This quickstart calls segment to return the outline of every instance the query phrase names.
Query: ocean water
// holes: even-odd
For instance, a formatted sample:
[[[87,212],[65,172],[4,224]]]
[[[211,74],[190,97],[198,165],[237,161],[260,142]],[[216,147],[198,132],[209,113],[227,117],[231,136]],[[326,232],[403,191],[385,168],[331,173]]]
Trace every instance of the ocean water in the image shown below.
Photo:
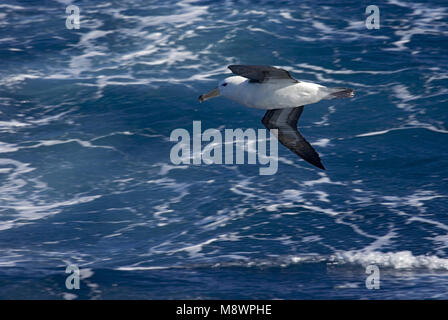
[[[66,28],[68,1],[1,1],[0,8],[0,299],[448,299],[448,24],[447,1],[321,1],[117,1],[75,1],[80,10],[80,29]],[[351,87],[357,91],[354,99],[323,101],[306,108],[299,122],[303,134],[317,149],[327,170],[322,171],[307,164],[280,144],[278,173],[270,176],[259,175],[259,165],[173,165],[170,160],[172,130],[183,127],[191,132],[193,121],[201,121],[202,129],[261,129],[264,111],[246,108],[221,97],[199,105],[197,98],[231,73],[226,67],[231,64],[253,64],[274,65],[289,70],[295,78],[334,87]],[[67,265],[76,265],[81,269],[80,290],[65,288]],[[365,9],[372,3],[380,8],[380,29],[367,29]],[[366,266],[378,266],[380,289],[366,289]]]

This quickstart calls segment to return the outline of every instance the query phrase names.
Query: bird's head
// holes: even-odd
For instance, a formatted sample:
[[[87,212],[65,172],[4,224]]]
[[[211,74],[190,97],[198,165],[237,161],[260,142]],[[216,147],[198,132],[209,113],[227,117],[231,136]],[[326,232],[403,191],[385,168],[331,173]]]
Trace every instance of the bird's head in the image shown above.
[[[215,97],[222,96],[227,97],[231,97],[233,92],[235,92],[236,86],[237,86],[243,81],[245,81],[245,79],[241,77],[237,76],[233,76],[225,79],[220,82],[216,88],[209,92],[201,95],[200,97],[199,95],[199,102],[202,102]]]

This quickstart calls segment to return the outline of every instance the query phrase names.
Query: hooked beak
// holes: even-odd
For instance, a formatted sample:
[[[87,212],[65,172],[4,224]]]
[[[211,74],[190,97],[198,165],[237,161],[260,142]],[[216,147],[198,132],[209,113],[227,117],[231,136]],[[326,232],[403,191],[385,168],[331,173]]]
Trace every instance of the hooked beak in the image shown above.
[[[219,90],[220,89],[216,88],[211,91],[200,96],[199,97],[199,102],[203,103],[202,102],[212,98],[217,97],[220,95]]]

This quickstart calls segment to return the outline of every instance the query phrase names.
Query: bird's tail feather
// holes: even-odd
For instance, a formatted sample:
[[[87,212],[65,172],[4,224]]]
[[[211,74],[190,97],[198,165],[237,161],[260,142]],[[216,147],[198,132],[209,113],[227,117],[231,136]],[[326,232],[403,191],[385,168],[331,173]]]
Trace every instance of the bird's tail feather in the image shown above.
[[[330,93],[329,94],[326,98],[328,99],[341,98],[349,98],[353,97],[355,92],[353,89],[347,88],[329,88]]]

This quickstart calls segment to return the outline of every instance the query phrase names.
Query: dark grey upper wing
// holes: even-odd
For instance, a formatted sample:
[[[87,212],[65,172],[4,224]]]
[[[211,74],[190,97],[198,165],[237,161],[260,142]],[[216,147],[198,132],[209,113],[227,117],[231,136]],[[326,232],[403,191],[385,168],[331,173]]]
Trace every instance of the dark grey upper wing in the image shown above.
[[[284,80],[288,81],[292,83],[297,83],[298,81],[292,78],[288,71],[270,66],[243,65],[231,65],[227,67],[235,74],[249,79],[255,82],[264,82],[270,80]]]
[[[268,130],[274,129],[278,129],[277,136],[278,140],[285,146],[306,161],[319,168],[325,170],[325,169],[318,154],[305,138],[299,133],[297,126],[298,119],[302,113],[304,106],[294,108],[276,109],[268,110],[262,120],[262,122]]]

